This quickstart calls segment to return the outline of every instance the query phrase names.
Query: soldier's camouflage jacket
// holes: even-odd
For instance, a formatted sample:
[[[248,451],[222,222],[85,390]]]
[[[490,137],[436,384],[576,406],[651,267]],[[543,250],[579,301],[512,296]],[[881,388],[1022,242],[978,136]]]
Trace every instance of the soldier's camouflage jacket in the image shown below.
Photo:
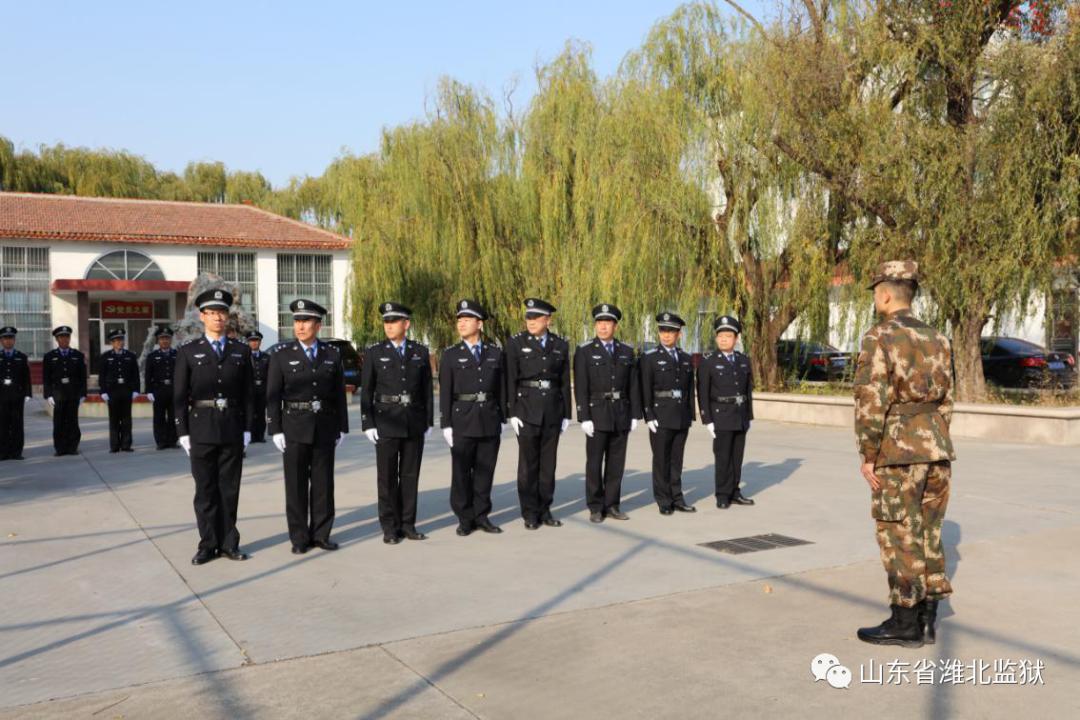
[[[855,427],[858,448],[864,462],[879,466],[904,465],[956,459],[949,430],[953,407],[953,367],[950,343],[944,335],[911,315],[910,310],[901,310],[886,317],[867,332],[863,339],[854,381]]]

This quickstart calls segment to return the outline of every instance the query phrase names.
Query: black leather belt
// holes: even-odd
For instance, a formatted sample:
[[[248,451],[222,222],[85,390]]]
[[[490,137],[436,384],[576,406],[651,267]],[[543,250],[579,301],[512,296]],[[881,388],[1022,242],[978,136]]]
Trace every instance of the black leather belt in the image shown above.
[[[612,392],[593,393],[589,396],[593,400],[618,400],[623,399],[624,395],[623,391],[610,391]]]
[[[551,389],[553,385],[553,381],[549,380],[525,380],[517,382],[519,387],[524,387],[540,389],[545,389],[543,390]]]
[[[212,400],[196,400],[191,403],[192,407],[199,408],[214,408],[222,410],[235,406],[235,403],[226,398],[220,398]]]
[[[304,410],[317,413],[323,410],[322,402],[319,400],[315,400],[311,401],[287,401],[283,403],[284,407],[291,410]]]
[[[377,394],[375,397],[375,401],[385,403],[398,404],[406,406],[410,405],[412,401],[410,394],[392,395],[385,395]]]
[[[461,394],[456,394],[452,397],[455,401],[470,402],[485,402],[493,399],[490,393],[480,392],[479,393]]]
[[[740,395],[721,397],[712,397],[711,402],[726,404],[731,404],[742,405],[746,400],[746,396],[740,394]]]
[[[654,397],[659,398],[667,398],[682,399],[684,396],[682,390],[675,389],[677,390],[663,391],[656,391],[653,393]]]

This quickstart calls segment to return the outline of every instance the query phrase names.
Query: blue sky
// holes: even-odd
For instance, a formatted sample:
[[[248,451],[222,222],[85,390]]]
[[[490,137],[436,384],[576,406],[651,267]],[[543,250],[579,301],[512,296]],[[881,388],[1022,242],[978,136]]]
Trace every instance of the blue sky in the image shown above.
[[[523,107],[534,88],[532,68],[558,54],[568,39],[587,41],[593,48],[594,66],[602,76],[613,72],[625,54],[639,45],[654,22],[674,11],[679,2],[556,0],[525,4],[489,1],[431,2],[257,2],[184,0],[180,2],[66,2],[3,0],[2,9],[6,65],[0,99],[0,132],[22,149],[57,143],[130,150],[164,169],[181,170],[189,160],[223,160],[230,169],[260,170],[278,187],[294,175],[317,174],[345,148],[360,153],[377,149],[381,127],[419,119],[440,77],[447,75],[498,95],[516,79],[515,106]],[[741,4],[756,13],[775,4],[769,0],[748,0]]]

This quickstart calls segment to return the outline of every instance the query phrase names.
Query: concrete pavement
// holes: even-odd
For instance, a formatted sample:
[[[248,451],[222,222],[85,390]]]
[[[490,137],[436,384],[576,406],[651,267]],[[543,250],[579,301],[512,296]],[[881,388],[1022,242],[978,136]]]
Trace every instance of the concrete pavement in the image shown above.
[[[1072,688],[1080,678],[1080,572],[1070,555],[1080,542],[1076,449],[961,441],[945,535],[955,596],[943,609],[938,646],[881,652],[854,639],[854,628],[885,617],[885,588],[850,430],[756,422],[748,444],[743,488],[758,506],[717,510],[711,501],[712,467],[708,433],[695,425],[688,447],[684,485],[699,513],[660,517],[651,498],[649,446],[644,426],[631,439],[623,506],[632,520],[590,525],[583,503],[583,435],[573,425],[561,443],[556,511],[566,527],[526,532],[516,511],[516,440],[506,433],[496,476],[494,521],[505,525],[504,535],[457,537],[448,507],[449,454],[437,434],[430,439],[421,476],[420,527],[431,539],[385,547],[376,520],[373,448],[355,429],[338,452],[336,533],[341,551],[292,556],[286,534],[280,456],[271,444],[253,446],[245,466],[238,527],[250,561],[189,565],[197,541],[191,507],[192,485],[183,451],[154,451],[148,421],[135,421],[136,454],[108,455],[105,421],[84,420],[82,456],[53,458],[46,416],[29,414],[27,460],[0,466],[0,717],[294,717],[302,711],[332,717],[685,717],[865,714],[993,717],[1032,711],[1075,714],[1080,707]],[[951,659],[1042,662],[1041,684],[874,684],[860,682],[860,667],[875,662]],[[734,556],[701,547],[700,543],[763,533],[791,535],[812,544]],[[810,659],[822,652],[834,653],[855,675],[851,688],[836,690],[810,676]]]

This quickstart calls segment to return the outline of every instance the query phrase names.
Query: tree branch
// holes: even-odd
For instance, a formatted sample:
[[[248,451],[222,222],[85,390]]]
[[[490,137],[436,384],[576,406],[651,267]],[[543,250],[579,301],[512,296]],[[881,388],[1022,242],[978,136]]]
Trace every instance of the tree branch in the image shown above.
[[[750,22],[761,33],[763,37],[767,37],[767,33],[762,23],[733,0],[724,0],[725,3]]]

